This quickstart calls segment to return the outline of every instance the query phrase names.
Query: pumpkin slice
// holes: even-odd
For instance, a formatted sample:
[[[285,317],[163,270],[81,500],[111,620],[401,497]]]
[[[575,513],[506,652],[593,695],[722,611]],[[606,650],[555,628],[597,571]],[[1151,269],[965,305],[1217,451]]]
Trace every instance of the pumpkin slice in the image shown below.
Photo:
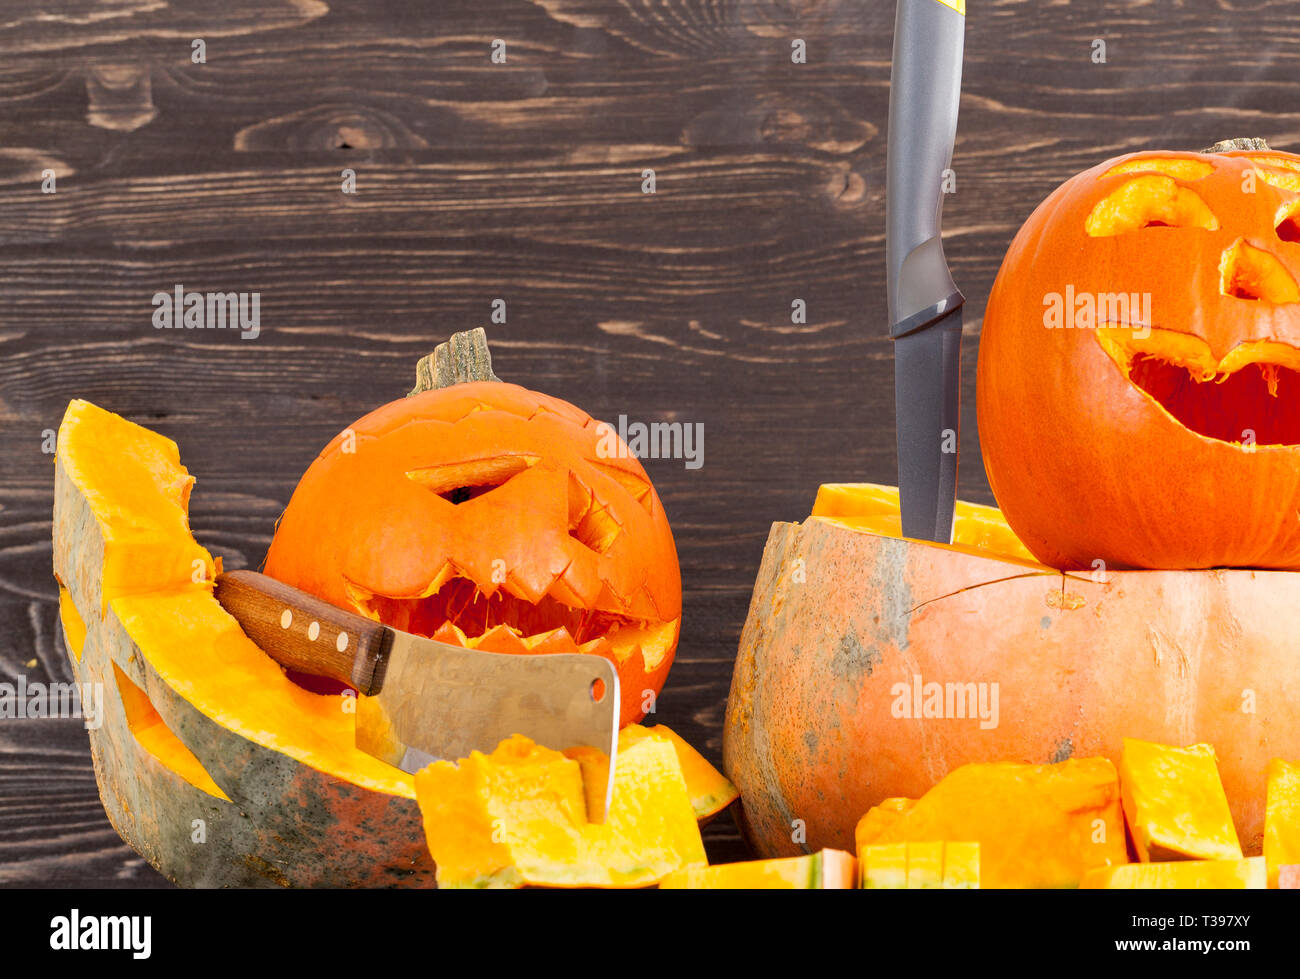
[[[282,669],[251,642],[210,593],[217,564],[190,536],[186,508],[193,479],[180,463],[175,443],[83,400],[71,402],[59,431],[55,466],[54,569],[61,586],[61,613],[76,681],[101,685],[104,724],[89,734],[97,782],[108,817],[121,836],[156,869],[182,886],[383,886],[432,883],[434,867],[424,846],[412,777],[355,749],[351,700],[312,694],[288,681]]]
[[[1207,860],[1239,860],[1243,857],[1225,792],[1218,774],[1214,748],[1206,743],[1178,748],[1125,737],[1120,769],[1124,811],[1140,862],[1161,862],[1188,858]]]
[[[660,889],[850,889],[854,886],[856,861],[852,854],[839,850],[828,849],[802,856],[743,862],[704,867],[689,867],[666,876],[660,883]]]
[[[1263,854],[1269,868],[1269,887],[1279,887],[1278,877],[1282,867],[1300,865],[1300,763],[1290,763],[1277,758],[1269,763]]]
[[[1264,889],[1267,884],[1267,870],[1264,857],[1232,860],[1183,860],[1168,862],[1137,863],[1120,866],[1094,869],[1085,876],[1079,887],[1086,889]]]
[[[1114,766],[1106,758],[1071,759],[1055,765],[1033,765],[1009,762],[968,764],[950,773],[875,837],[874,843],[978,842],[982,887],[1074,887],[1091,868],[1127,863],[1119,784]]]
[[[503,741],[489,756],[477,751],[457,763],[441,761],[429,765],[414,777],[428,848],[436,862],[438,886],[462,888],[537,886],[635,887],[652,885],[669,873],[690,865],[707,863],[702,841],[675,749],[666,738],[645,737],[620,749],[611,804],[604,824],[588,823],[582,763],[518,735]]]
[[[980,887],[979,844],[972,842],[955,842],[931,841],[927,842],[868,844],[859,847],[858,860],[861,888],[878,889],[976,889]]]
[[[633,723],[620,730],[619,750],[646,737],[657,737],[665,739],[672,744],[676,752],[697,819],[704,825],[729,806],[739,797],[735,786],[691,745],[665,725],[645,726]]]

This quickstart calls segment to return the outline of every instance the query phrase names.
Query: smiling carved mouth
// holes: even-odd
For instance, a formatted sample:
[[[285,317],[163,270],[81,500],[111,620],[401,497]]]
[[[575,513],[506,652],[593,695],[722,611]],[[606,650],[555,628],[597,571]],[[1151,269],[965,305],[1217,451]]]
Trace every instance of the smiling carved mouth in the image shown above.
[[[1097,330],[1098,342],[1134,385],[1159,404],[1184,427],[1202,436],[1230,443],[1269,446],[1300,446],[1300,349],[1272,341],[1247,342],[1239,345],[1220,361],[1213,357],[1206,342],[1197,337],[1165,330],[1134,331],[1130,329],[1114,328]]]
[[[600,610],[574,608],[546,594],[534,604],[500,589],[488,595],[474,580],[456,573],[442,577],[428,596],[397,598],[369,593],[350,583],[348,589],[357,612],[400,630],[465,647],[505,653],[541,653],[576,652],[606,656],[620,663],[639,650],[649,671],[674,647],[677,620],[665,623],[649,621]]]

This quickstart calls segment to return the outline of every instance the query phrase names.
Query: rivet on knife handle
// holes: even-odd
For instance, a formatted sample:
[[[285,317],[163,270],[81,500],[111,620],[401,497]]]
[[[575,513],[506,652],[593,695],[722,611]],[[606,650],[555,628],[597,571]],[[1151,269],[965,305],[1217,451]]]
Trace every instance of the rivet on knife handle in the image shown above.
[[[391,632],[378,623],[329,604],[257,572],[241,570],[223,574],[216,580],[216,595],[221,604],[233,613],[250,639],[281,665],[300,672],[332,679],[351,685],[364,697],[376,693],[383,681],[383,666],[391,641]]]

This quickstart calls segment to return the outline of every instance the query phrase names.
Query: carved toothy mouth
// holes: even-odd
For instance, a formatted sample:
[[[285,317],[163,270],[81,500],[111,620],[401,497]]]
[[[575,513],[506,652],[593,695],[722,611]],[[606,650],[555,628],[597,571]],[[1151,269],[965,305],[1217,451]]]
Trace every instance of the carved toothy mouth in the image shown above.
[[[1098,341],[1131,383],[1189,430],[1205,437],[1239,445],[1278,446],[1300,446],[1300,349],[1268,340],[1240,344],[1221,360],[1215,359],[1203,339],[1167,330],[1138,331],[1112,328],[1097,330]]]
[[[535,604],[498,588],[489,593],[468,576],[453,574],[440,577],[429,594],[417,597],[396,598],[369,593],[351,584],[348,589],[357,612],[400,630],[467,647],[497,652],[539,653],[578,652],[605,655],[620,663],[639,651],[648,670],[652,670],[674,646],[677,622],[655,622],[594,609],[578,609],[545,594]]]

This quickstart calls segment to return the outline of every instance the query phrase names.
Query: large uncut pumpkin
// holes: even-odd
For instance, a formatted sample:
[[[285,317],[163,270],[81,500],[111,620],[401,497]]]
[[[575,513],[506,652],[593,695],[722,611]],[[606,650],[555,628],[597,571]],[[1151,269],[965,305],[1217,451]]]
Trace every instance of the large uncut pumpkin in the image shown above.
[[[980,339],[977,397],[981,447],[990,485],[1010,526],[1040,561],[1057,568],[1127,567],[1177,569],[1217,567],[1300,568],[1300,156],[1263,149],[1229,149],[1226,153],[1142,152],[1111,160],[1068,180],[1038,207],[1013,240],[989,298]]]
[[[1291,611],[1300,607],[1300,573],[1272,571],[1112,571],[1107,575],[1065,574],[1032,561],[995,509],[959,504],[952,547],[900,538],[896,490],[882,486],[824,486],[808,521],[772,525],[741,639],[724,723],[724,769],[741,793],[740,825],[760,857],[790,856],[826,848],[853,849],[855,823],[886,798],[920,797],[951,770],[976,761],[1046,763],[1101,755],[1120,765],[1124,736],[1162,744],[1212,744],[1240,842],[1248,854],[1260,852],[1269,761],[1300,753],[1300,636]]]
[[[373,411],[331,440],[302,478],[276,530],[264,570],[269,575],[328,601],[395,627],[455,644],[504,653],[583,652],[611,659],[620,673],[622,724],[639,720],[665,683],[681,627],[681,581],[673,538],[663,507],[645,471],[612,430],[565,401],[494,379],[481,336],[477,363],[467,364],[462,382],[420,391]],[[459,334],[452,344],[470,359],[475,351]]]

